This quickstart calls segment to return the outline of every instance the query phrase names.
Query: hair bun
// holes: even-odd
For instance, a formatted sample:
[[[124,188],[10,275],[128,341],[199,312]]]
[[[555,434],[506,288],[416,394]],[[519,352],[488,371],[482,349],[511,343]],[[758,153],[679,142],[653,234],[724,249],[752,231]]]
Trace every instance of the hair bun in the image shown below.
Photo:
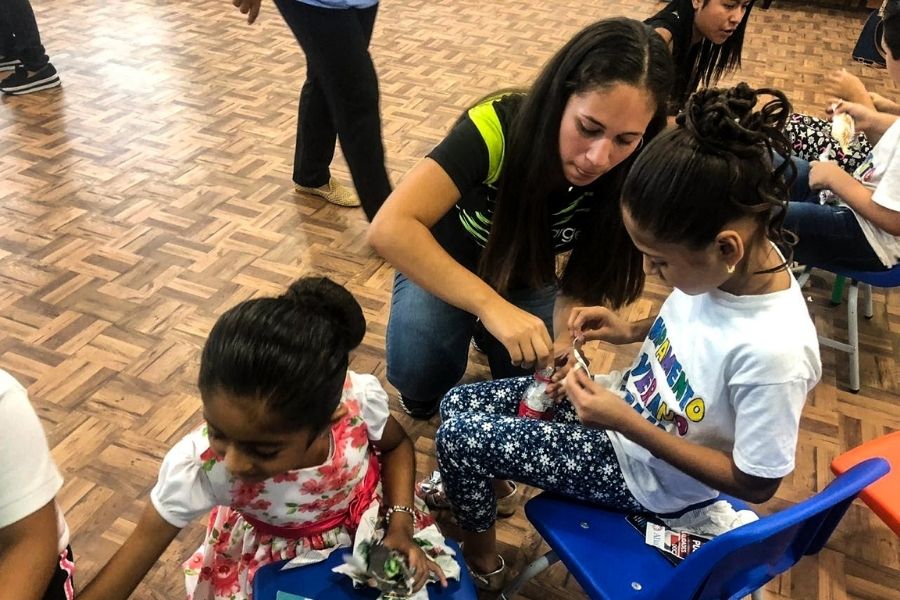
[[[361,343],[366,331],[366,322],[360,305],[347,289],[326,277],[302,277],[293,283],[282,297],[293,301],[301,311],[320,317],[329,323],[339,342],[347,352],[354,349]]]
[[[732,88],[724,89],[713,88],[701,90],[693,94],[688,101],[683,112],[676,119],[677,124],[686,128],[693,136],[704,150],[720,154],[727,153],[742,157],[757,155],[765,141],[771,137],[772,130],[782,130],[790,112],[790,105],[782,92],[767,88],[756,90],[743,82]],[[762,93],[775,97],[757,111],[753,111]]]

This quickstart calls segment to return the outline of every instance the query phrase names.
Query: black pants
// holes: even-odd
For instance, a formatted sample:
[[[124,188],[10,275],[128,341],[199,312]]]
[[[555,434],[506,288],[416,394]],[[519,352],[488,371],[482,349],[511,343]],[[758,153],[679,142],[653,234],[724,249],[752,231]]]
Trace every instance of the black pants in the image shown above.
[[[28,0],[0,0],[0,51],[5,58],[18,58],[29,71],[36,71],[44,67],[50,61],[42,44],[34,13]]]
[[[296,0],[275,0],[276,5],[305,53],[307,61],[307,77],[300,94],[293,180],[301,186],[317,187],[327,184],[330,178],[330,164],[333,158],[336,138],[340,141],[354,184],[367,217],[371,220],[392,190],[384,164],[384,150],[381,133],[377,76],[368,50],[378,6],[361,9],[328,9],[307,5]]]

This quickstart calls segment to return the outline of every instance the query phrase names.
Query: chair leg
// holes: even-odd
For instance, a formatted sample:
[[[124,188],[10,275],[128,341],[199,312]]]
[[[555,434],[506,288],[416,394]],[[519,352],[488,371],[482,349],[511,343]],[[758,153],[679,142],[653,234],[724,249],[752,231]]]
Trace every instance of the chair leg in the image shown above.
[[[871,319],[874,315],[872,295],[872,286],[869,284],[862,283],[864,284],[860,284],[863,288],[864,300],[865,306],[865,310],[864,315],[866,319]]]
[[[560,560],[554,550],[550,551],[530,563],[514,580],[511,584],[507,586],[499,596],[497,600],[510,600],[516,596],[520,590],[529,580]]]
[[[841,304],[845,282],[845,277],[840,275],[836,275],[834,281],[831,300],[831,304],[835,307]]]
[[[801,289],[805,287],[811,275],[812,267],[808,266],[804,266],[798,273],[798,268],[792,269],[799,286]]]
[[[850,363],[849,367],[850,373],[850,390],[855,393],[860,390],[859,361],[858,317],[858,291],[859,285],[856,281],[852,281],[848,291],[848,327],[850,351]]]

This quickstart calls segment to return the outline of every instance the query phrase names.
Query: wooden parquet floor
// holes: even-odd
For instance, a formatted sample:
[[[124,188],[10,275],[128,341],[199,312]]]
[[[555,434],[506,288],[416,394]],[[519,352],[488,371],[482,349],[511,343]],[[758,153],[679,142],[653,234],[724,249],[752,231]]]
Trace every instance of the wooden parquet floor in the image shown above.
[[[81,583],[88,581],[132,529],[167,447],[200,421],[196,380],[199,348],[215,317],[234,303],[256,295],[276,293],[301,273],[324,273],[347,285],[362,302],[369,320],[369,333],[351,365],[357,370],[384,376],[384,341],[392,272],[365,244],[362,211],[340,209],[292,192],[290,178],[297,96],[304,69],[303,57],[272,4],[265,2],[259,24],[249,28],[227,0],[164,1],[160,0],[33,0],[44,40],[64,82],[61,89],[19,98],[2,98],[0,117],[0,365],[27,385],[66,480],[60,498],[72,530]],[[545,59],[579,28],[597,18],[621,14],[644,18],[662,6],[653,0],[523,2],[510,0],[383,0],[371,49],[380,75],[384,132],[390,170],[395,182],[439,140],[463,107],[490,90],[527,83]],[[874,319],[861,322],[863,388],[857,396],[846,391],[847,357],[824,348],[824,376],[804,412],[796,470],[762,511],[778,510],[811,495],[831,480],[828,465],[833,456],[863,441],[900,428],[900,295],[876,294]],[[828,68],[844,65],[886,96],[898,92],[882,73],[850,63],[849,55],[866,13],[779,0],[770,11],[754,11],[740,79],[785,89],[800,110],[818,112],[827,99],[816,86]],[[766,588],[771,599],[900,599],[900,542],[866,507],[856,503],[822,553],[803,562]],[[203,524],[186,529],[132,597],[142,599],[183,598],[179,563],[200,541]],[[542,544],[521,515],[503,522],[498,536],[516,572]],[[846,313],[828,306],[829,282],[817,277],[809,290],[810,308],[821,333],[845,335]],[[545,600],[585,597],[559,565],[528,585],[522,597]],[[412,424],[400,414],[415,442],[422,476],[433,467],[433,423]],[[653,283],[628,314],[644,316],[656,308],[667,290]],[[595,350],[597,369],[627,364],[632,348]],[[475,356],[467,379],[486,376]],[[339,160],[335,173],[347,181],[347,171]]]

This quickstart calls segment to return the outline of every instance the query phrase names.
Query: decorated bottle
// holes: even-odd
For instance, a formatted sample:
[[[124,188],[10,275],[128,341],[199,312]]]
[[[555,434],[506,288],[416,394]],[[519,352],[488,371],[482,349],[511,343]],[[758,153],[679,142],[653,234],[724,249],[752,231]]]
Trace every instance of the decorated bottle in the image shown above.
[[[547,367],[536,372],[533,377],[533,380],[526,389],[520,401],[518,412],[518,416],[543,420],[551,420],[555,401],[546,394],[547,385],[551,383],[551,378],[554,371],[553,367]]]

